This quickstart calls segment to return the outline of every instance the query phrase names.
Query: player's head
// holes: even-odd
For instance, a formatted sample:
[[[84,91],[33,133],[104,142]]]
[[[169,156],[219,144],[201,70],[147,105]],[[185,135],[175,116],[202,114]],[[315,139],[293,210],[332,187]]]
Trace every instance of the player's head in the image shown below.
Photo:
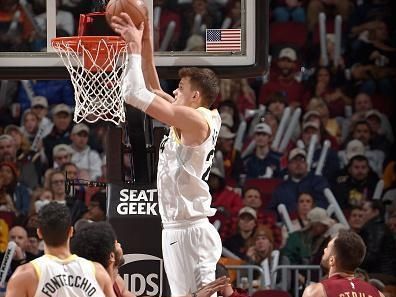
[[[121,246],[116,240],[116,236],[113,229],[109,223],[105,222],[97,222],[88,224],[77,231],[71,242],[71,251],[81,257],[100,263],[106,268],[107,268],[113,260],[114,266],[116,267],[120,266],[123,260],[123,254]]]
[[[189,67],[191,68],[184,68],[180,69],[179,73],[180,81],[178,89],[175,90],[174,93],[176,101],[179,104],[190,106],[199,106],[210,107],[213,103],[217,97],[220,89],[219,86],[219,80],[215,73],[211,69],[205,68]],[[196,103],[192,105],[190,102],[186,103],[185,99]]]
[[[42,207],[39,212],[38,217],[38,233],[39,237],[43,239],[47,246],[54,247],[58,247],[64,245],[68,240],[72,236],[73,230],[71,226],[71,217],[70,212],[67,206],[63,204],[56,202],[50,202],[50,203]]]
[[[362,239],[358,234],[353,231],[347,230],[342,230],[336,237],[329,242],[327,246],[324,250],[324,254],[322,258],[321,265],[329,269],[332,267],[337,269],[337,271],[352,272],[361,264],[365,256],[366,251],[366,247]]]

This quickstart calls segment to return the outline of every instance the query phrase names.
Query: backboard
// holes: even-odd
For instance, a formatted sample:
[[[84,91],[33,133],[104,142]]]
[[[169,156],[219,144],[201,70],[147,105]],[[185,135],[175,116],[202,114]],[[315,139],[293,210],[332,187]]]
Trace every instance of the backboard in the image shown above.
[[[145,0],[149,11],[152,27],[159,28],[153,32],[156,46],[155,55],[155,61],[160,78],[176,78],[178,69],[183,66],[203,66],[212,68],[221,78],[260,76],[267,69],[268,45],[268,22],[269,0],[149,0]],[[61,60],[50,45],[52,38],[67,35],[77,35],[76,28],[71,28],[66,21],[72,17],[75,24],[79,14],[92,11],[92,7],[83,3],[92,1],[63,0],[63,6],[57,8],[57,1],[51,0],[36,0],[31,2],[43,2],[40,8],[25,4],[27,0],[21,0],[21,12],[34,33],[34,41],[18,49],[1,48],[0,57],[0,79],[54,79],[69,78],[68,74]],[[223,52],[208,52],[207,29],[234,28],[240,28],[240,50],[231,50]],[[200,18],[194,13],[195,9],[199,10],[206,1],[211,16]],[[65,12],[65,4],[72,4],[77,2],[82,4],[79,8],[67,7]],[[191,23],[191,27],[186,32],[186,24]],[[165,1],[167,6],[158,9]],[[12,26],[12,19],[9,25],[9,31]],[[65,27],[60,30],[62,23]],[[14,13],[13,18],[17,17]]]

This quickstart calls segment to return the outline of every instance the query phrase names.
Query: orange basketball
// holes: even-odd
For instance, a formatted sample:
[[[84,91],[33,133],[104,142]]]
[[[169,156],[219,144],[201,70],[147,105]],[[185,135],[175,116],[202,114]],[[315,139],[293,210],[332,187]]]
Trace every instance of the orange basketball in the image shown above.
[[[112,16],[119,16],[123,12],[128,14],[131,18],[135,25],[135,26],[139,26],[147,17],[148,13],[147,8],[145,4],[145,1],[141,0],[110,0],[106,7],[106,18],[110,24]]]

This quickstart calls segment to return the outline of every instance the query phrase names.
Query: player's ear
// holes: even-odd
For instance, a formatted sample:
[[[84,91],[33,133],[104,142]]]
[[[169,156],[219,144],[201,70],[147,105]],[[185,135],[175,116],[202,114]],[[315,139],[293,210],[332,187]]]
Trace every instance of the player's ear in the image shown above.
[[[69,238],[71,238],[74,234],[74,228],[71,226],[69,230]]]
[[[115,261],[115,253],[113,252],[110,253],[109,263],[114,263]]]
[[[38,227],[36,230],[36,232],[40,240],[42,240],[43,239],[41,231]]]
[[[334,256],[330,256],[329,259],[329,264],[330,266],[334,266],[335,264],[335,257]]]
[[[194,100],[198,100],[200,97],[200,93],[197,89],[195,92],[194,90],[193,98]]]

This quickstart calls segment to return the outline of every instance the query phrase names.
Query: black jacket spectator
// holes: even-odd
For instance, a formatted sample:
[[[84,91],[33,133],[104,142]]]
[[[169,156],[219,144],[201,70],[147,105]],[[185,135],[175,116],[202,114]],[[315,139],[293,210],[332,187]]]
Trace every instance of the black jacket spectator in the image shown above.
[[[371,273],[380,273],[392,275],[396,275],[396,260],[395,256],[396,246],[395,241],[390,230],[386,225],[381,215],[380,214],[367,221],[359,233],[367,246],[366,256],[361,266],[364,269]],[[365,204],[363,208],[365,212],[368,207],[379,201],[373,203],[369,202]]]

